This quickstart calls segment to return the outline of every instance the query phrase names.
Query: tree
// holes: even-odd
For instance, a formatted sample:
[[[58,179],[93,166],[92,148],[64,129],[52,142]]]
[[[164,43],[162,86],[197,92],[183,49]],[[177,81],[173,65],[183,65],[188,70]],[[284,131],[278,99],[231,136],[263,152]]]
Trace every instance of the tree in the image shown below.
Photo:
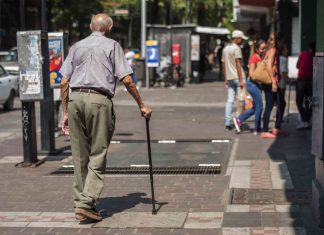
[[[77,36],[82,38],[89,33],[89,25],[92,14],[95,14],[103,11],[103,7],[98,0],[94,0],[90,1],[86,0],[71,0],[67,1],[59,0],[51,0],[51,22],[52,30],[63,30],[68,32],[72,37]]]
[[[88,25],[90,21],[91,15],[102,11],[108,13],[114,19],[114,34],[125,44],[136,46],[140,46],[141,18],[141,0],[71,0],[67,1],[61,0],[51,0],[51,16],[52,30],[63,30],[67,31],[72,35],[83,37],[89,34],[89,29]],[[172,18],[172,24],[197,24],[203,26],[225,27],[232,30],[233,26],[231,21],[232,17],[232,0],[171,0],[172,4],[172,11],[170,11],[170,0],[147,0],[147,24],[170,24],[170,19]],[[128,9],[129,15],[115,15],[115,9]],[[173,17],[170,17],[171,12]]]

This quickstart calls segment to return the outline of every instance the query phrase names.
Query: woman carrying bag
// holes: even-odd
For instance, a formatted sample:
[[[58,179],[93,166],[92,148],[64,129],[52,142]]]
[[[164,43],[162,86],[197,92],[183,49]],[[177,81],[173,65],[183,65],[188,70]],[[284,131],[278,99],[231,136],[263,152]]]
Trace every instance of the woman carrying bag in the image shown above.
[[[276,40],[275,33],[271,33],[268,40],[267,45],[268,48],[264,59],[266,62],[266,69],[272,81],[272,84],[262,84],[262,89],[265,95],[265,110],[263,114],[263,129],[261,135],[262,138],[276,138],[280,131],[282,118],[283,116],[283,111],[285,107],[285,102],[281,92],[278,88],[279,79],[278,74],[278,65],[276,44]],[[269,124],[271,112],[273,108],[275,99],[277,102],[278,108],[277,110],[275,126],[270,134],[269,130]]]
[[[250,57],[249,62],[249,78],[246,83],[246,88],[248,92],[253,98],[253,107],[247,110],[242,114],[237,117],[233,117],[233,121],[236,129],[239,134],[241,131],[241,124],[246,120],[253,115],[255,115],[254,124],[254,134],[256,135],[261,132],[261,117],[263,106],[262,101],[261,88],[260,84],[256,80],[255,75],[255,71],[258,63],[262,62],[262,58],[266,48],[266,44],[264,40],[259,40],[255,45],[255,53]]]

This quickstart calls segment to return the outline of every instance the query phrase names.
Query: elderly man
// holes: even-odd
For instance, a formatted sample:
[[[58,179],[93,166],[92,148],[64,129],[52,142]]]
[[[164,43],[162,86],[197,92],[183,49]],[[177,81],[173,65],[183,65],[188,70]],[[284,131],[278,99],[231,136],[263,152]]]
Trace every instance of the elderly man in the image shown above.
[[[92,34],[86,38],[78,42],[72,46],[66,59],[60,71],[63,77],[61,83],[62,103],[64,115],[62,129],[64,133],[70,135],[71,145],[74,164],[74,200],[76,219],[82,222],[88,219],[95,221],[99,221],[103,218],[96,210],[96,203],[103,188],[103,183],[104,173],[106,166],[106,156],[109,144],[113,135],[115,124],[115,114],[112,99],[115,93],[116,79],[119,79],[126,87],[137,103],[141,113],[145,118],[149,119],[153,111],[143,103],[137,89],[132,80],[131,75],[133,72],[126,59],[119,43],[104,36],[110,32],[113,26],[112,18],[105,14],[98,14],[92,17],[90,26]],[[72,91],[69,96],[69,87]]]

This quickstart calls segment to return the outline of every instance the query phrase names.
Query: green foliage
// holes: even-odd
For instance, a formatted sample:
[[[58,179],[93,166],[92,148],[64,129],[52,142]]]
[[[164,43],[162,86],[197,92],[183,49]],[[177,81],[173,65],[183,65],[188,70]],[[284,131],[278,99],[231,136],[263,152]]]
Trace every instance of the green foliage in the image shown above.
[[[71,34],[79,34],[82,36],[89,33],[88,25],[90,21],[91,15],[102,11],[112,15],[120,34],[126,37],[130,26],[132,29],[132,40],[135,44],[139,44],[140,33],[141,9],[141,0],[64,0],[51,0],[51,21],[53,30],[67,30]],[[197,24],[202,26],[225,27],[232,30],[233,26],[231,21],[232,17],[232,0],[172,0],[172,24]],[[169,0],[147,0],[147,22],[150,24],[169,24],[170,14],[170,9]],[[129,9],[129,15],[125,16],[118,16],[114,15],[115,9]]]

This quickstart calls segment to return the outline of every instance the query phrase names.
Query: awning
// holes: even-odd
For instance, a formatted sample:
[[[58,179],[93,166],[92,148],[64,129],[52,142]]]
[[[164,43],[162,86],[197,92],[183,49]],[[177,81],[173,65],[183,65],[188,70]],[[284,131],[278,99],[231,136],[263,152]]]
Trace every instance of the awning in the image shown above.
[[[208,27],[196,26],[195,31],[197,33],[211,34],[216,35],[225,35],[225,36],[231,33],[230,32],[227,28]]]
[[[271,7],[275,5],[275,0],[239,0],[240,5],[246,5],[260,7]]]

